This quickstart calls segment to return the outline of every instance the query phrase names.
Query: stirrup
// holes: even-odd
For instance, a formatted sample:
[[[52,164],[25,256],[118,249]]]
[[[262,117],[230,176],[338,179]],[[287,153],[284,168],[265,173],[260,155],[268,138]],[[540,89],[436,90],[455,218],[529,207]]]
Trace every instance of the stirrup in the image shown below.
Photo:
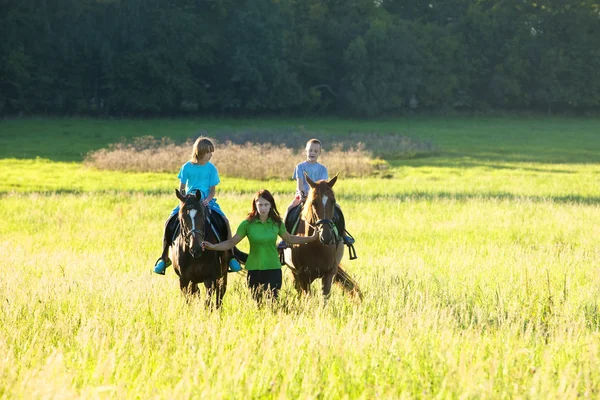
[[[348,246],[349,258],[350,260],[354,260],[358,258],[357,257],[355,249],[353,244],[350,244],[346,246]]]
[[[284,248],[278,248],[279,257],[280,265],[282,266],[286,265],[285,259]]]
[[[351,234],[347,231],[345,232],[346,236],[343,237],[343,241],[346,246],[348,246],[349,258],[350,260],[354,260],[357,259],[357,255],[354,246],[355,240]]]

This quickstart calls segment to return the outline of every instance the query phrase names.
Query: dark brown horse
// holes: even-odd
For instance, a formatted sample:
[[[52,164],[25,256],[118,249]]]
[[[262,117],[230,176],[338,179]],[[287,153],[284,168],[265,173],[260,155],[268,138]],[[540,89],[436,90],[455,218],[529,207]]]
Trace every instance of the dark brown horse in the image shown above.
[[[199,294],[198,283],[204,283],[207,291],[206,305],[210,307],[214,293],[216,309],[221,306],[223,297],[226,291],[228,266],[226,252],[204,251],[201,244],[205,240],[215,243],[219,241],[215,232],[207,222],[207,208],[202,203],[199,191],[194,195],[184,196],[176,189],[176,194],[181,203],[178,218],[180,227],[179,232],[171,247],[171,253],[174,269],[179,277],[181,290],[186,295]],[[227,232],[221,230],[220,237],[226,239]]]
[[[296,233],[310,236],[316,227],[320,228],[319,240],[306,244],[293,246],[291,250],[291,260],[293,265],[288,264],[294,275],[296,289],[301,293],[308,293],[312,282],[318,278],[322,279],[322,292],[325,297],[329,296],[333,281],[339,283],[347,290],[362,297],[357,284],[341,267],[340,262],[344,253],[344,246],[341,237],[334,224],[334,218],[336,203],[335,195],[332,189],[337,180],[338,174],[328,181],[322,180],[314,182],[305,173],[305,179],[310,186],[310,190],[302,209]]]

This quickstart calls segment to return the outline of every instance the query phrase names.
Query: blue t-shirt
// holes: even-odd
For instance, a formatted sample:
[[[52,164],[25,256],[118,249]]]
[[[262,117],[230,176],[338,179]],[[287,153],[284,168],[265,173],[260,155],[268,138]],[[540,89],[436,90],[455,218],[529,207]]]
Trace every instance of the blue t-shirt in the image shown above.
[[[305,195],[308,194],[309,186],[304,177],[304,172],[306,172],[309,178],[314,181],[323,180],[328,180],[328,173],[327,168],[318,162],[314,163],[304,161],[296,166],[292,178],[296,180],[296,179],[300,178],[302,181],[302,185],[301,189]]]
[[[212,163],[208,162],[203,165],[195,164],[188,160],[181,168],[178,175],[178,178],[182,184],[185,184],[186,189],[186,194],[190,194],[195,190],[199,190],[202,194],[202,198],[206,198],[208,196],[210,187],[218,185],[220,181],[217,169]]]

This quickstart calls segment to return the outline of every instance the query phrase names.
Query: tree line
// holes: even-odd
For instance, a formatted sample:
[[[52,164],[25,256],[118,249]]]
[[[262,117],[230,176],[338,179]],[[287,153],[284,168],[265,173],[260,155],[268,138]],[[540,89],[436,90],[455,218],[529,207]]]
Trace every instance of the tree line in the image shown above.
[[[595,0],[359,0],[0,0],[0,114],[31,113],[137,116],[211,115],[332,114],[357,116],[400,115],[411,112],[525,110],[552,112],[600,110],[600,7]]]

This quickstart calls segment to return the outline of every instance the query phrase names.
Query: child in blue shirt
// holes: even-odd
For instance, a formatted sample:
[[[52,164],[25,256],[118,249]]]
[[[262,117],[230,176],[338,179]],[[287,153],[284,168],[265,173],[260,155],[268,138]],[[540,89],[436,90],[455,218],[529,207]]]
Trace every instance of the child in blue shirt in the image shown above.
[[[292,178],[297,181],[295,197],[289,206],[287,211],[286,220],[287,222],[287,216],[299,217],[299,209],[306,198],[310,188],[304,176],[304,171],[312,181],[328,180],[328,171],[326,167],[318,162],[318,158],[321,154],[322,146],[321,142],[317,139],[310,139],[306,144],[305,150],[306,154],[306,160],[298,164],[295,168]],[[346,233],[344,216],[338,204],[336,202],[336,210],[334,220],[339,233],[345,245],[353,245],[354,239]],[[282,248],[286,247],[285,242],[280,242],[278,247]]]
[[[200,191],[203,204],[209,209],[216,212],[222,216],[227,226],[228,234],[227,238],[231,238],[231,231],[228,220],[214,198],[216,191],[216,187],[220,182],[220,180],[217,169],[210,161],[215,148],[211,140],[206,137],[199,137],[194,144],[191,159],[182,166],[179,172],[178,177],[180,184],[180,190],[182,194],[187,195],[193,194],[196,191]],[[172,212],[165,224],[165,230],[163,240],[163,251],[161,256],[157,261],[154,267],[154,272],[158,274],[164,275],[166,268],[172,263],[168,258],[169,247],[172,245],[173,227],[177,222],[177,217],[180,206],[178,205]],[[235,272],[239,271],[241,267],[236,259],[232,257],[229,262],[230,269]]]

